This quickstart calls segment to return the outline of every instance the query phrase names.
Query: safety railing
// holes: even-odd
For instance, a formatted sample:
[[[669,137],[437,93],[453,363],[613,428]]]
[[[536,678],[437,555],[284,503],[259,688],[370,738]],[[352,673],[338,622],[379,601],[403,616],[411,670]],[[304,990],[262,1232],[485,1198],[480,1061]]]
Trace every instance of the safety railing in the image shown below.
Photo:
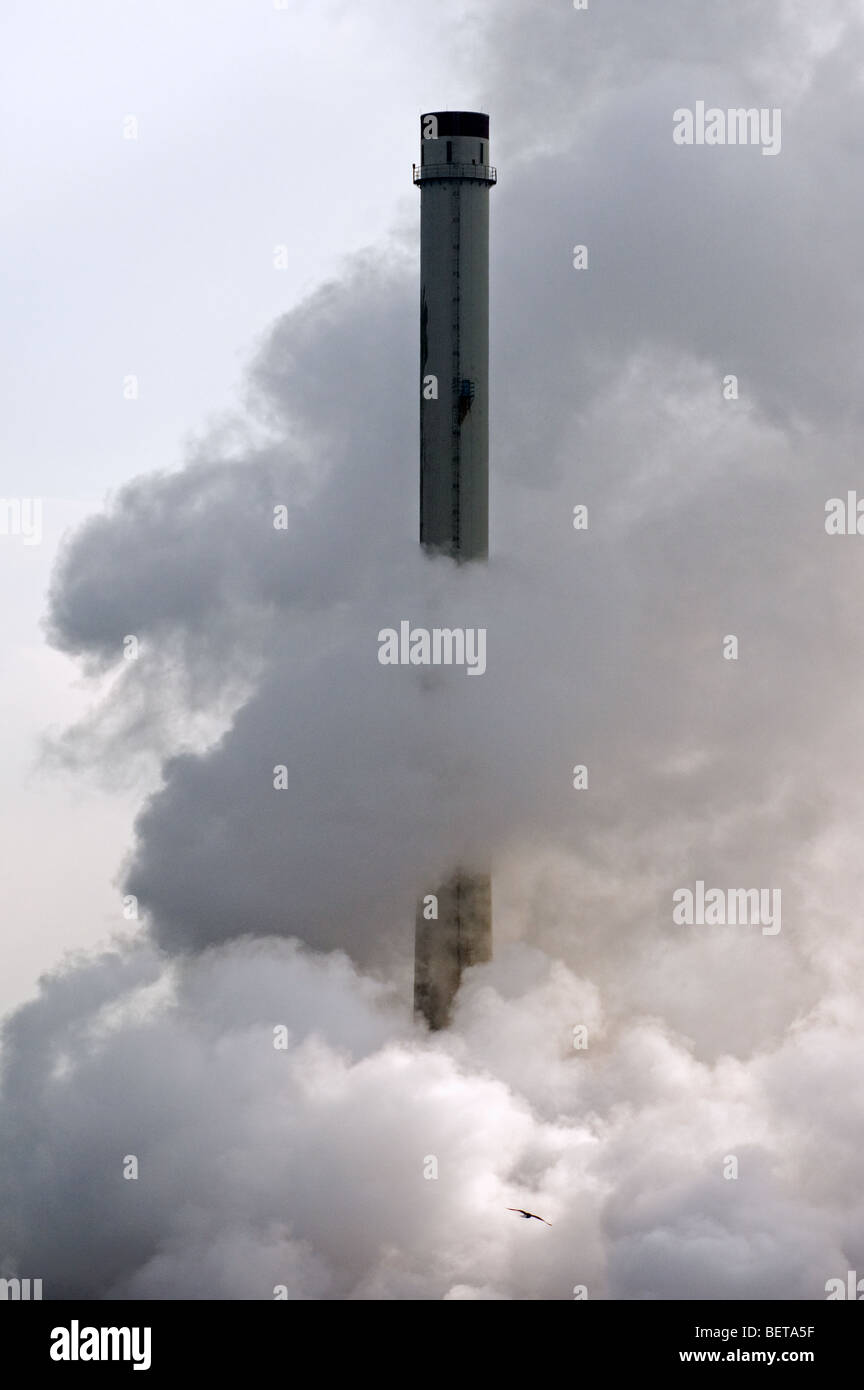
[[[413,181],[416,185],[427,180],[454,178],[465,179],[473,179],[491,185],[497,183],[497,171],[495,167],[483,164],[445,163],[413,165]]]

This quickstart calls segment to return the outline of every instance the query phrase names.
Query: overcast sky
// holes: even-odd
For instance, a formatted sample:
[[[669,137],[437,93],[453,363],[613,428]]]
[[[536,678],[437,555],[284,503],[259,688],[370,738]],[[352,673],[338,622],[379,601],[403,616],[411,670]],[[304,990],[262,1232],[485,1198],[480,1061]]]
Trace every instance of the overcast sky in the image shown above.
[[[11,192],[4,247],[5,496],[44,499],[43,543],[0,536],[8,615],[4,672],[5,1121],[0,1149],[0,1273],[43,1272],[47,1296],[268,1298],[279,1283],[295,1298],[571,1298],[576,1284],[595,1297],[814,1298],[864,1260],[864,1213],[857,1179],[864,1113],[851,1081],[861,1051],[861,538],[825,535],[825,501],[860,486],[862,20],[858,4],[591,2],[591,7],[404,3],[226,4],[13,5],[3,35],[4,154]],[[419,198],[410,181],[422,110],[488,110],[499,184],[492,192],[491,564],[470,575],[420,556],[416,542]],[[492,863],[496,959],[466,976],[453,1030],[432,1040],[409,1020],[414,896],[466,853]],[[478,681],[450,671],[431,682],[377,664],[377,632],[402,620],[488,628],[488,670]],[[782,111],[782,147],[676,145],[672,113],[699,103]],[[782,927],[674,925],[672,894],[695,884],[782,892]],[[548,1214],[553,1230],[510,1220],[508,1204]],[[575,763],[589,766],[589,789],[573,791]],[[587,532],[570,524],[575,503],[589,507]],[[573,269],[573,245],[588,245],[588,269]],[[288,790],[273,791],[273,766],[288,767]]]

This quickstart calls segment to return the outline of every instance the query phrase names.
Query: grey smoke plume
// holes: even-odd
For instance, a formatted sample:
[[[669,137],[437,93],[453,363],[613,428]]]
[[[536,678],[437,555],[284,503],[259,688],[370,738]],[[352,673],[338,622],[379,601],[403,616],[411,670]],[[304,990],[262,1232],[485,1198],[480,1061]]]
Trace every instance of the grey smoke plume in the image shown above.
[[[49,613],[52,641],[96,671],[121,670],[107,704],[63,745],[91,760],[160,757],[163,780],[142,810],[124,886],[147,914],[141,942],[58,971],[6,1027],[0,1252],[10,1268],[41,1273],[51,1294],[91,1297],[269,1297],[282,1284],[293,1298],[568,1298],[583,1283],[593,1297],[822,1298],[826,1279],[864,1262],[864,1215],[856,1176],[864,1114],[848,1083],[861,1048],[858,842],[863,829],[857,539],[825,536],[824,501],[856,485],[862,337],[855,131],[861,123],[861,22],[839,3],[812,20],[793,7],[724,10],[630,5],[604,17],[504,8],[488,38],[491,107],[503,176],[494,196],[493,559],[477,573],[421,557],[416,544],[416,246],[404,238],[361,258],[272,328],[251,371],[248,420],[201,443],[183,471],[140,478],[72,539],[57,569]],[[465,980],[453,1032],[430,1041],[407,1018],[413,904],[459,856],[492,859],[497,959]],[[774,161],[750,149],[679,149],[671,143],[672,110],[703,96],[722,105],[784,105],[784,150]],[[376,633],[406,618],[418,624],[488,628],[485,676],[380,667]],[[672,892],[699,879],[720,887],[780,887],[783,931],[672,925]],[[551,1232],[507,1216],[516,1203],[549,1216]],[[518,69],[524,82],[518,112],[503,102]],[[121,663],[122,638],[140,639],[139,661]],[[122,1180],[123,1155],[140,1157],[139,1181]],[[589,245],[589,271],[573,270],[571,247]],[[739,376],[740,400],[722,399],[726,374]],[[576,503],[589,507],[588,531],[571,526]],[[574,765],[588,765],[589,788],[573,790]],[[737,663],[721,655],[728,633],[741,642]],[[588,1027],[588,1049],[573,1048],[575,1025]]]

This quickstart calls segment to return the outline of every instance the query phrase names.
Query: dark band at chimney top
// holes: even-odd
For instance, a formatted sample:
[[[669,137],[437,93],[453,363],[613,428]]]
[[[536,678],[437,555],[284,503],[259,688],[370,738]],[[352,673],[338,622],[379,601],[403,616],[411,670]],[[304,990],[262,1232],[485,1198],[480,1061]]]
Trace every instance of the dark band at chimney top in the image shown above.
[[[423,123],[430,116],[436,116],[439,137],[473,137],[489,140],[489,116],[483,113],[460,111],[427,112],[421,118],[421,132]]]

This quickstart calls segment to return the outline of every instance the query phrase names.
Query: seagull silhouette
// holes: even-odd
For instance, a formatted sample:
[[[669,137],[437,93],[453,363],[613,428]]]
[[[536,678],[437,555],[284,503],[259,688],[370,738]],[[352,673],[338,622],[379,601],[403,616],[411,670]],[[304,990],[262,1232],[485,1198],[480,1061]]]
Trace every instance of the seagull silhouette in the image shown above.
[[[520,1208],[507,1208],[507,1210],[519,1213],[524,1219],[536,1219],[550,1226],[553,1223],[550,1223],[543,1218],[535,1214]]]

